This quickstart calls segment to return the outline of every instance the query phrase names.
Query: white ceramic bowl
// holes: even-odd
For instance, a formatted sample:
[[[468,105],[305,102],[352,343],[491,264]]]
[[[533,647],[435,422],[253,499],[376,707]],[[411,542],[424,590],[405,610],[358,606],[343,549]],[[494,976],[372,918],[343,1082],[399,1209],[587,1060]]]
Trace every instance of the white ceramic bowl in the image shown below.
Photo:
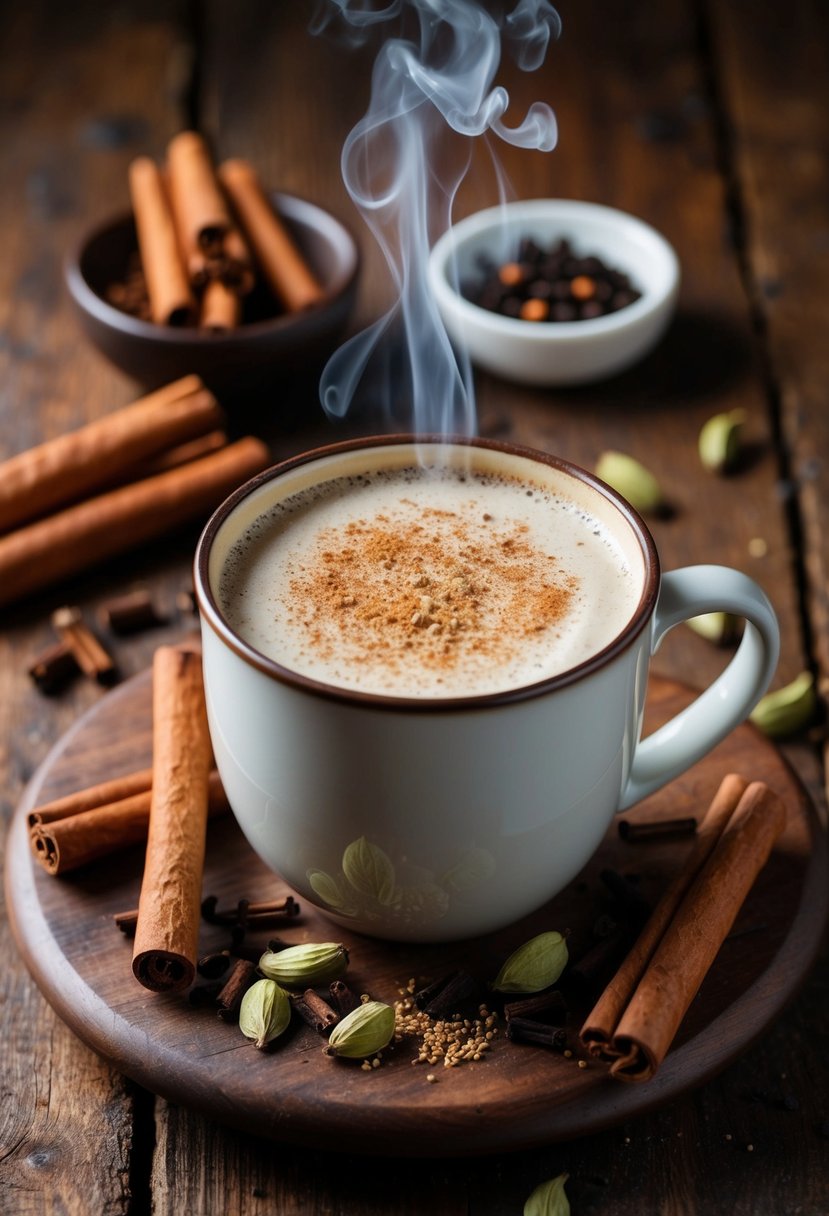
[[[642,358],[660,339],[674,311],[680,279],[678,258],[670,244],[648,224],[624,212],[592,203],[561,199],[539,199],[508,203],[473,214],[450,228],[433,247],[429,265],[430,285],[449,337],[479,366],[506,379],[537,385],[571,385],[603,379],[623,370]],[[481,275],[475,260],[484,252],[497,262],[510,260],[521,237],[530,237],[546,248],[563,238],[570,240],[576,257],[596,255],[611,268],[628,274],[641,298],[616,312],[592,319],[567,322],[533,322],[507,317],[463,299],[455,285]]]

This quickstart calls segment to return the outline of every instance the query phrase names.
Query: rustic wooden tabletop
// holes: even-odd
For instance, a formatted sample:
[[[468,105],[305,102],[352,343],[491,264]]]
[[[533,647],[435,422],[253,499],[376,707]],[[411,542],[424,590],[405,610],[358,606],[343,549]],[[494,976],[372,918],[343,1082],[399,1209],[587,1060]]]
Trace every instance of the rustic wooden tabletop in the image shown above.
[[[676,247],[684,270],[679,314],[658,350],[636,369],[593,388],[532,390],[478,375],[479,431],[552,451],[591,468],[606,447],[627,451],[654,468],[669,489],[674,511],[653,528],[665,568],[711,560],[744,569],[767,589],[781,621],[782,655],[775,683],[782,686],[806,668],[829,678],[827,495],[829,350],[825,330],[829,261],[829,16],[818,0],[769,3],[645,0],[627,6],[562,0],[563,33],[540,72],[528,77],[505,70],[517,113],[537,96],[553,104],[561,139],[552,155],[503,148],[500,156],[517,197],[565,196],[618,206],[656,225]],[[11,1213],[257,1213],[500,1216],[519,1212],[536,1184],[566,1170],[574,1213],[773,1215],[829,1211],[829,1085],[826,954],[780,1019],[723,1074],[658,1112],[589,1137],[517,1154],[435,1162],[349,1157],[254,1139],[152,1096],[91,1053],[58,1019],[28,976],[4,921],[0,983],[0,1211]],[[62,5],[32,0],[5,14],[0,62],[4,250],[0,274],[0,456],[9,455],[133,400],[140,391],[81,339],[62,284],[62,257],[89,224],[127,206],[126,165],[139,152],[160,156],[170,136],[187,125],[204,130],[220,156],[249,156],[269,183],[328,206],[358,232],[364,263],[355,327],[374,318],[389,295],[382,258],[354,211],[339,175],[342,140],[367,105],[372,51],[352,50],[307,32],[312,5],[180,0]],[[155,646],[193,628],[175,608],[175,593],[188,583],[193,527],[5,611],[0,634],[0,768],[4,818],[10,819],[26,784],[54,742],[107,692],[83,679],[56,698],[45,698],[29,681],[26,661],[51,640],[50,611],[68,599],[91,612],[105,598],[136,583],[149,584],[171,613],[167,626],[118,643],[117,658],[124,677],[146,669]],[[233,429],[261,434],[277,459],[332,437],[309,378],[234,403]],[[748,457],[736,475],[718,479],[702,468],[695,449],[699,428],[710,415],[740,406],[747,410]],[[683,629],[668,639],[655,664],[659,673],[698,686],[713,678],[723,654]],[[825,822],[823,731],[818,727],[782,747]],[[466,211],[497,201],[494,179],[483,159],[458,205]],[[376,429],[363,417],[338,432]]]

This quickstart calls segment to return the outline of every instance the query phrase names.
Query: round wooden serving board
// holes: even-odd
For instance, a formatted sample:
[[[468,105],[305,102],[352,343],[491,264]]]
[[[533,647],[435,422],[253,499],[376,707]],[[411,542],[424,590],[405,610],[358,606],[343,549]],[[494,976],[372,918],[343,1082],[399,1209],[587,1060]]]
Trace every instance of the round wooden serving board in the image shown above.
[[[789,822],[683,1023],[673,1048],[654,1080],[638,1086],[611,1081],[602,1065],[507,1041],[500,1033],[488,1058],[456,1067],[412,1065],[416,1047],[405,1040],[373,1072],[323,1056],[321,1039],[303,1023],[291,1028],[271,1052],[259,1052],[211,1009],[194,1009],[180,996],[158,996],[141,988],[131,973],[131,943],[113,926],[112,915],[137,904],[144,851],[136,848],[61,879],[51,878],[32,860],[24,817],[32,805],[149,764],[151,751],[151,684],[146,672],[105,696],[57,745],[29,786],[12,825],[8,852],[7,895],[15,934],[28,966],[53,1008],[85,1042],[135,1081],[166,1098],[253,1133],[329,1149],[397,1155],[455,1155],[514,1149],[587,1134],[669,1101],[713,1075],[749,1044],[782,1009],[805,975],[816,953],[826,913],[825,844],[807,794],[773,745],[745,724],[687,774],[628,814],[630,820],[701,814],[727,770],[765,780],[786,800]],[[632,844],[621,841],[614,823],[592,862],[569,888],[542,910],[496,935],[456,945],[418,946],[379,942],[339,929],[301,900],[303,916],[279,935],[288,940],[344,940],[352,957],[347,979],[355,990],[392,1002],[411,976],[420,984],[462,967],[486,981],[511,950],[542,929],[571,929],[571,956],[584,946],[608,895],[598,873],[607,866],[637,878],[641,892],[656,898],[688,847],[688,839]],[[210,823],[204,889],[225,904],[276,897],[288,888],[255,857],[231,816]],[[651,680],[648,728],[689,701],[690,691],[664,680]],[[203,952],[226,945],[226,930],[203,924]],[[585,1009],[570,1013],[573,1044]]]

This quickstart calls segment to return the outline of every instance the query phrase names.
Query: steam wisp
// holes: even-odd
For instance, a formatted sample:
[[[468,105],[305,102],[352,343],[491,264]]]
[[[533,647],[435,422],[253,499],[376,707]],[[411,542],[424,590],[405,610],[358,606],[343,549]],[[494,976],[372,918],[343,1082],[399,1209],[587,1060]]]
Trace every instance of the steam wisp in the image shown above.
[[[327,0],[317,22],[317,31],[339,15],[356,41],[373,27],[394,22],[395,33],[384,41],[374,62],[369,109],[348,136],[341,157],[343,178],[350,195],[383,251],[398,298],[388,314],[349,340],[331,357],[321,377],[320,394],[324,409],[332,417],[344,417],[372,358],[402,328],[402,363],[383,390],[392,412],[403,382],[412,407],[404,429],[417,433],[474,435],[476,420],[471,371],[465,358],[453,352],[429,289],[426,272],[431,242],[449,226],[454,197],[468,167],[471,148],[438,176],[438,146],[448,129],[470,139],[490,132],[509,143],[523,148],[551,151],[558,137],[554,113],[545,102],[534,102],[516,127],[504,120],[510,100],[506,90],[493,84],[505,44],[522,70],[534,71],[543,63],[549,43],[560,32],[559,16],[546,0],[520,0],[508,13],[468,0],[396,0],[372,8],[363,0]]]

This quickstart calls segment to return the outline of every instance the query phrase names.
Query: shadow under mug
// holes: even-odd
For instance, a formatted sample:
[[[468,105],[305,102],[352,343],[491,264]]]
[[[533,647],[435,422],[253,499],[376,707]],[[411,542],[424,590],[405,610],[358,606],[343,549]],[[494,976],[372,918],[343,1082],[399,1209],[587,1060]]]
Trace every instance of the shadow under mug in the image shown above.
[[[663,786],[701,758],[748,715],[771,681],[779,650],[779,629],[769,601],[752,579],[730,568],[701,564],[661,575],[655,545],[641,518],[620,496],[585,470],[545,454],[484,440],[451,441],[392,436],[351,441],[299,456],[262,473],[234,493],[213,515],[198,544],[195,577],[201,619],[208,718],[218,769],[237,820],[254,850],[302,896],[339,923],[381,938],[424,941],[460,939],[495,930],[542,906],[573,878],[596,850],[614,814]],[[331,479],[439,460],[541,486],[580,505],[612,531],[642,591],[636,609],[610,644],[577,666],[535,684],[483,695],[434,699],[346,691],[299,675],[253,649],[227,622],[216,589],[232,547],[274,503]],[[650,657],[668,631],[691,616],[723,610],[747,620],[741,643],[725,670],[688,708],[643,741],[640,737]]]

